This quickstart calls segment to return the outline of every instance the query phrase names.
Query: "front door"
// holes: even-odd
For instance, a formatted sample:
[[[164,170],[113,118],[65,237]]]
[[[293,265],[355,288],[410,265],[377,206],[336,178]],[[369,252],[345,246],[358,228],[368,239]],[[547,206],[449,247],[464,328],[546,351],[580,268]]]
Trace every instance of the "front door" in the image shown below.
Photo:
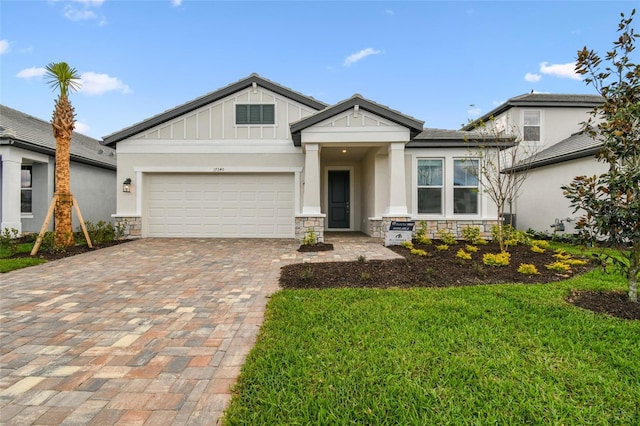
[[[350,226],[350,174],[348,170],[330,170],[328,173],[328,228],[349,228]]]

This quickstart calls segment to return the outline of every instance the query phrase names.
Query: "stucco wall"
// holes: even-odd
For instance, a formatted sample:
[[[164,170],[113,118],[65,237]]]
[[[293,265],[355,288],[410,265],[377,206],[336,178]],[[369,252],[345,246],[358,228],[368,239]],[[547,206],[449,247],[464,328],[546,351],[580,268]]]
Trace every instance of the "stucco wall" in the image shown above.
[[[530,170],[523,185],[516,201],[517,227],[523,230],[531,229],[552,233],[554,229],[550,225],[554,223],[556,219],[577,218],[579,213],[574,214],[569,205],[569,200],[565,198],[560,187],[565,184],[569,184],[578,175],[592,175],[606,172],[607,168],[603,163],[596,162],[593,156],[580,159]],[[574,233],[573,224],[565,222],[565,233]]]

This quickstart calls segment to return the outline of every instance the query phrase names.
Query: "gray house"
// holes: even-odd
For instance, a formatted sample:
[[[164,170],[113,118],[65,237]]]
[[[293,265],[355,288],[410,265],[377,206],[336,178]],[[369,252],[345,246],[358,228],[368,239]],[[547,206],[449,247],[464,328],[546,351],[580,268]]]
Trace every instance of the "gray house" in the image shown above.
[[[20,233],[39,232],[41,228],[54,193],[55,159],[55,141],[50,123],[0,104],[0,177],[0,231],[7,229],[17,229]],[[109,222],[116,208],[116,157],[114,149],[101,145],[96,139],[74,132],[71,145],[71,190],[79,205],[84,220],[94,222],[102,221]],[[74,228],[80,224],[74,214]]]

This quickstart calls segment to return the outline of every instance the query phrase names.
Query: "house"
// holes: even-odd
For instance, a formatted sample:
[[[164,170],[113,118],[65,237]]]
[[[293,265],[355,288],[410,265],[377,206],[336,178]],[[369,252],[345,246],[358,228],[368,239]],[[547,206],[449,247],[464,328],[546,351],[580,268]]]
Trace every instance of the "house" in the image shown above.
[[[569,184],[576,176],[599,174],[606,171],[606,165],[596,161],[595,156],[601,144],[581,131],[582,123],[588,120],[594,108],[603,104],[604,100],[600,95],[574,95],[531,93],[511,98],[473,123],[466,126],[462,130],[474,130],[479,122],[489,123],[508,132],[516,133],[528,149],[522,165],[505,171],[527,174],[513,208],[516,215],[516,227],[522,230],[531,229],[542,232],[552,232],[561,230],[556,224],[563,224],[565,232],[574,232],[572,220],[577,219],[561,189],[562,185]]]
[[[42,227],[54,193],[55,159],[55,140],[50,123],[0,104],[1,203],[0,208],[0,230],[15,229],[20,233],[39,232]],[[101,145],[99,141],[74,131],[72,138],[70,158],[71,190],[79,205],[84,220],[95,223],[101,221],[112,222],[111,214],[116,210],[116,159],[114,150]],[[74,211],[74,224],[79,225]],[[52,230],[53,219],[50,226]]]
[[[422,121],[356,94],[332,106],[252,73],[246,78],[104,137],[102,143],[117,149],[118,182],[131,182],[131,192],[118,192],[116,221],[125,224],[129,236],[156,237],[266,237],[301,238],[312,229],[322,242],[325,231],[360,231],[375,237],[383,236],[392,220],[425,220],[433,237],[442,228],[458,235],[468,225],[479,226],[486,235],[497,221],[496,209],[479,184],[477,177],[478,160],[468,157],[473,131],[424,129]],[[502,147],[510,146],[511,138],[495,142]]]

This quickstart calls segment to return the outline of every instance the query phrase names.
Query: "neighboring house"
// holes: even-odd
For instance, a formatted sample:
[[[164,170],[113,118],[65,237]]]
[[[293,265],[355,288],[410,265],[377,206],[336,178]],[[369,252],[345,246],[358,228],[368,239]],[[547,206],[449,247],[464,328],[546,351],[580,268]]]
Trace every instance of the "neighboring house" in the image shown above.
[[[578,95],[531,93],[512,98],[463,128],[463,130],[474,130],[480,121],[515,135],[525,145],[525,166],[506,170],[519,172],[526,168],[526,178],[514,203],[515,222],[518,229],[555,232],[556,219],[563,222],[566,232],[573,232],[571,220],[577,216],[569,206],[569,201],[562,193],[561,186],[569,183],[578,175],[591,175],[604,172],[606,168],[594,158],[601,144],[581,132],[583,122],[589,119],[594,108],[603,104],[604,100],[600,95]]]
[[[310,230],[315,231],[322,242],[325,231],[361,231],[372,236],[383,236],[392,220],[426,220],[432,237],[442,228],[458,235],[468,225],[480,226],[486,235],[497,219],[496,208],[483,191],[474,174],[479,162],[469,158],[469,146],[476,133],[468,131],[423,129],[423,122],[357,95],[332,106],[253,74],[246,78],[105,137],[103,143],[118,150],[118,183],[131,179],[131,193],[118,191],[116,221],[126,223],[128,235],[147,237],[263,237],[301,238]],[[497,142],[508,147],[511,139],[505,137]]]
[[[578,132],[552,146],[541,151],[526,161],[527,175],[521,190],[521,194],[517,201],[517,215],[518,227],[524,230],[531,229],[544,232],[560,232],[575,233],[574,224],[580,213],[574,213],[562,191],[561,186],[572,182],[576,176],[585,175],[589,176],[604,173],[608,170],[608,164],[601,162],[597,162],[594,157],[601,147],[601,143],[584,133]],[[523,169],[515,167],[512,171],[517,172]]]
[[[39,232],[45,220],[54,192],[55,160],[55,140],[50,123],[0,104],[0,142],[1,178],[0,231],[7,229],[17,229],[19,233]],[[116,201],[116,159],[114,150],[101,145],[98,140],[74,132],[72,138],[70,160],[71,191],[78,203],[84,220],[95,223],[101,220],[111,223]],[[74,228],[80,224],[74,214]],[[48,229],[53,229],[53,218]]]

